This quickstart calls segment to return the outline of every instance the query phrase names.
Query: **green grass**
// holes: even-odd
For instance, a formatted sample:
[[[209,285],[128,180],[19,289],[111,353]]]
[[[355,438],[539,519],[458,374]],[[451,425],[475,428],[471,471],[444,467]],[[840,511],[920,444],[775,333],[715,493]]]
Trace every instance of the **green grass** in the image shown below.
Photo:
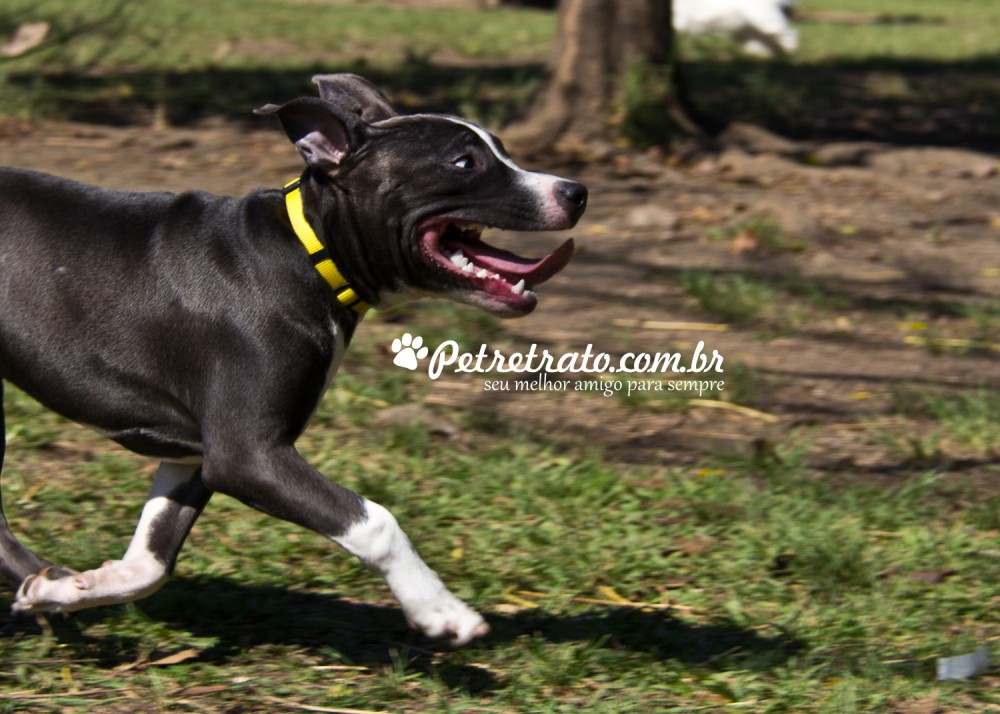
[[[994,298],[988,300],[972,301],[958,305],[959,313],[970,322],[969,339],[984,345],[1000,342],[1000,299]]]
[[[101,0],[83,3],[66,0],[7,0],[0,30],[12,28],[19,21],[47,19],[53,23],[53,36],[70,38],[20,58],[0,60],[0,113],[117,122],[150,122],[154,116],[183,124],[211,114],[245,117],[251,108],[278,97],[311,91],[307,76],[318,71],[350,70],[369,75],[390,91],[402,107],[454,111],[496,126],[517,116],[541,78],[555,28],[555,14],[512,7],[485,12],[345,3],[208,0],[196,3],[157,0],[141,3]],[[902,0],[874,5],[860,0],[808,0],[801,4],[800,49],[787,60],[765,61],[739,56],[727,43],[684,40],[682,50],[694,100],[703,112],[718,119],[752,121],[795,136],[857,136],[861,124],[867,138],[996,143],[1000,19],[988,0],[948,3],[943,0]],[[668,141],[671,131],[655,98],[663,92],[663,78],[658,73],[636,71],[628,85],[624,111],[611,119],[629,142],[639,145]]]
[[[703,309],[725,320],[738,321],[747,321],[761,317],[775,310],[781,296],[779,291],[766,282],[751,277],[740,275],[723,275],[710,270],[696,269],[689,269],[682,272],[678,277],[679,284],[688,294],[695,298]]]
[[[997,50],[997,33],[1000,22],[989,0],[969,0],[965,2],[947,2],[943,0],[893,0],[889,2],[870,2],[866,0],[804,0],[797,6],[797,16],[792,23],[799,33],[799,47],[789,59],[793,63],[812,64],[840,60],[852,61],[872,59],[966,60],[972,57],[989,57]],[[697,58],[722,55],[735,56],[736,48],[724,42],[707,41],[700,36],[682,39],[685,54]],[[850,41],[844,41],[849,32]]]
[[[801,53],[796,53],[804,60],[826,60],[832,57],[853,58],[871,56],[950,60],[989,55],[997,49],[997,32],[1000,22],[989,0],[976,0],[954,3],[937,0],[894,0],[890,3],[874,3],[863,0],[806,0],[799,5],[807,20],[800,25]],[[851,34],[850,42],[843,42],[843,32],[846,28]]]
[[[263,0],[206,0],[198,3],[152,0],[135,7],[117,0],[93,0],[84,5],[63,0],[7,1],[13,18],[47,18],[53,23],[54,31],[91,27],[63,46],[10,61],[11,66],[43,66],[52,59],[65,66],[91,66],[101,71],[139,66],[153,69],[186,71],[211,66],[220,68],[263,67],[296,67],[330,58],[376,57],[392,64],[446,49],[456,56],[501,58],[532,57],[546,50],[554,28],[551,14],[503,8],[487,15],[471,11],[313,2],[267,2]],[[109,40],[108,35],[123,23],[132,31]]]
[[[655,273],[653,279],[663,279],[676,282],[701,310],[714,317],[743,326],[756,328],[758,337],[765,340],[788,334],[808,324],[830,319],[834,315],[850,308],[852,303],[848,296],[839,291],[835,283],[802,276],[793,271],[783,275],[770,274],[750,268],[738,272],[699,267],[693,267],[680,270]],[[766,252],[776,253],[799,250],[793,240],[774,228],[770,236],[759,241],[759,247]],[[709,232],[718,239],[732,240],[733,230],[749,230],[722,227]],[[760,235],[767,236],[770,228],[760,229]]]
[[[981,464],[980,476],[997,478],[997,395],[986,390],[911,396],[898,406],[905,425],[885,428],[901,458],[891,474],[853,465],[810,466],[811,432],[793,430],[677,465],[653,454],[620,462],[602,453],[600,431],[584,449],[566,447],[553,432],[480,403],[439,413],[455,427],[446,434],[416,423],[370,427],[386,407],[423,401],[435,388],[425,377],[394,368],[385,346],[411,324],[431,345],[453,337],[464,345],[510,340],[494,321],[470,310],[434,305],[369,319],[300,446],[323,472],[392,509],[424,555],[456,592],[486,613],[494,632],[480,644],[455,652],[410,634],[381,581],[323,539],[217,495],[195,528],[172,581],[147,601],[53,619],[48,635],[31,620],[0,615],[0,712],[277,711],[317,708],[402,712],[911,712],[928,703],[950,712],[1000,710],[996,668],[980,679],[938,684],[933,660],[966,652],[1000,637],[996,605],[1000,505],[993,491],[942,470],[957,458]],[[164,103],[177,120],[207,112],[234,114],[293,91],[307,91],[311,71],[351,68],[385,80],[406,107],[437,106],[500,122],[536,81],[554,24],[551,14],[510,10],[484,14],[319,3],[216,0],[194,3],[129,3],[131,34],[94,33],[57,50],[2,63],[3,111],[75,116],[86,108]],[[885,10],[894,16],[923,15],[933,22],[848,23],[823,12],[877,13],[864,0],[804,0],[803,50],[789,61],[764,63],[725,54],[692,55],[692,85],[708,109],[808,132],[816,117],[848,123],[858,106],[879,121],[921,121],[933,110],[969,106],[970,137],[985,137],[995,124],[997,16],[989,3],[898,0]],[[8,389],[4,506],[16,532],[41,553],[76,568],[92,567],[125,550],[154,468],[44,411],[17,390]],[[772,333],[800,328],[803,319],[844,307],[823,284],[691,270],[680,281],[706,312]],[[727,363],[727,391],[712,397],[764,408],[771,383],[759,372]],[[717,235],[727,241],[751,229],[766,253],[795,253],[798,241],[756,218]],[[72,24],[74,13],[96,13],[107,4],[12,1],[5,6]],[[996,341],[996,305],[979,302],[959,313],[976,339]],[[683,410],[683,404],[637,398],[628,406],[653,412]],[[430,61],[435,53],[486,65],[452,70]],[[640,106],[645,80],[635,79],[633,100]]]
[[[933,464],[944,466],[961,459],[991,459],[1000,454],[1000,396],[992,389],[983,387],[955,392],[930,392],[915,388],[902,389],[895,397],[895,414],[906,419],[901,423],[880,423],[875,425],[871,433],[873,439],[889,447],[897,454],[912,464]],[[930,426],[918,430],[913,427],[913,419],[929,420]]]
[[[407,403],[434,388],[424,376],[393,368],[384,348],[399,327],[376,319],[361,336],[300,447],[324,472],[392,509],[424,555],[460,595],[485,612],[494,629],[489,638],[467,650],[451,651],[409,633],[380,580],[320,538],[217,495],[193,532],[172,582],[145,602],[77,614],[71,621],[53,620],[54,635],[41,634],[31,620],[0,619],[0,711],[54,711],[83,706],[102,711],[261,711],[303,706],[401,712],[440,712],[889,711],[894,703],[931,698],[963,712],[1000,705],[992,680],[937,684],[932,674],[935,657],[963,653],[1000,635],[992,604],[1000,568],[995,545],[996,514],[986,504],[955,497],[957,486],[932,470],[888,487],[846,475],[832,479],[808,468],[809,433],[791,431],[764,453],[724,452],[688,467],[613,462],[594,448],[569,452],[551,438],[496,416],[486,425],[474,409],[450,412],[457,431],[449,437],[415,424],[367,429],[385,405]],[[6,390],[10,456],[4,474],[4,503],[16,531],[41,552],[75,568],[91,567],[125,549],[153,468],[86,432],[50,416],[16,390]],[[919,408],[957,436],[954,419],[994,414],[987,394],[954,401],[929,400]],[[444,330],[465,327],[465,341],[489,340],[493,327],[462,310],[436,308],[416,316]]]
[[[995,108],[1000,86],[997,79],[997,58],[1000,53],[1000,18],[990,0],[947,2],[940,0],[903,0],[873,3],[862,0],[806,0],[799,5],[799,18],[793,23],[799,33],[799,49],[786,60],[762,60],[739,55],[731,45],[692,38],[682,41],[681,52],[687,60],[686,71],[696,105],[710,116],[754,122],[795,138],[839,137],[934,143],[990,144],[995,141],[998,118]],[[925,119],[934,114],[934,123]]]
[[[313,91],[308,78],[319,71],[355,71],[377,79],[382,87],[395,91],[401,108],[416,104],[459,111],[485,121],[504,121],[526,98],[538,77],[538,68],[526,70],[519,65],[545,57],[555,27],[553,14],[521,9],[500,9],[489,12],[313,2],[267,2],[263,0],[207,0],[196,3],[155,0],[138,4],[107,0],[80,3],[67,0],[12,1],[6,24],[47,18],[52,24],[53,41],[22,57],[0,61],[0,113],[116,121],[147,121],[154,108],[174,122],[185,122],[212,113],[245,117],[253,107],[280,97]],[[466,63],[480,61],[502,63],[502,67],[474,71],[435,66],[429,58],[437,56]]]
[[[995,390],[984,388],[952,396],[946,395],[929,395],[925,397],[925,408],[929,416],[939,423],[949,439],[960,445],[970,447],[978,453],[1000,453],[1000,395]]]
[[[764,254],[782,254],[802,252],[809,247],[805,238],[787,233],[774,221],[762,216],[753,216],[729,225],[707,229],[706,236],[713,241],[730,243],[735,250],[742,252],[760,252]]]

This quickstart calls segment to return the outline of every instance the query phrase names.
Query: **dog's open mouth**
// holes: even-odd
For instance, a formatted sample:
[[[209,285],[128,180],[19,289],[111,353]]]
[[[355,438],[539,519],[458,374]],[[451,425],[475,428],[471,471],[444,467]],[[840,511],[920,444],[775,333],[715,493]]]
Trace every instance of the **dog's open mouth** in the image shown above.
[[[478,298],[474,302],[491,311],[513,315],[529,313],[538,301],[534,288],[551,278],[568,264],[574,251],[573,239],[569,239],[555,250],[539,259],[530,259],[490,245],[481,240],[485,225],[439,217],[426,222],[418,230],[422,254],[433,267],[447,275],[450,283],[456,284],[467,292],[475,293]]]

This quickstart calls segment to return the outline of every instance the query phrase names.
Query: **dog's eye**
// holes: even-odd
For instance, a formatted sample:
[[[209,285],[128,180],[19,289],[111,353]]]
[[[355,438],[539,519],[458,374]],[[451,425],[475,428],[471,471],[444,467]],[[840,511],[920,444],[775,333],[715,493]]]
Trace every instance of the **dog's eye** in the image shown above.
[[[474,167],[475,163],[473,158],[469,155],[463,155],[452,161],[452,165],[458,168],[463,169],[470,169]]]

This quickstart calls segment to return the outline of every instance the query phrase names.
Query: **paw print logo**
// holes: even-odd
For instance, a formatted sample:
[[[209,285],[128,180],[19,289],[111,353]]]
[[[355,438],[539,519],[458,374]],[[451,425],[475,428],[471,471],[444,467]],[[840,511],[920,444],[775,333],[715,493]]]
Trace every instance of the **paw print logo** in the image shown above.
[[[423,345],[423,338],[419,336],[412,336],[408,333],[404,333],[402,337],[394,339],[392,343],[392,351],[396,355],[393,361],[395,365],[414,371],[418,368],[418,361],[427,357],[428,353],[428,348]]]

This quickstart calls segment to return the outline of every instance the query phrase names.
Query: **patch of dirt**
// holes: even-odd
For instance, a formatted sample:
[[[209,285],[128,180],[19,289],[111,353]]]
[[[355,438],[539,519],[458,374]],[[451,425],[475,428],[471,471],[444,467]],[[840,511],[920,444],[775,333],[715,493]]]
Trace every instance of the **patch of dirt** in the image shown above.
[[[997,324],[984,328],[955,306],[1000,300],[1000,177],[995,156],[955,149],[901,148],[876,143],[813,145],[799,152],[793,142],[763,153],[746,144],[679,166],[657,156],[619,156],[556,171],[586,181],[591,191],[591,208],[576,231],[578,256],[563,274],[545,287],[539,309],[527,319],[502,323],[503,334],[515,345],[537,344],[557,354],[592,346],[595,353],[690,351],[699,340],[725,357],[733,400],[753,410],[734,410],[715,402],[676,411],[654,400],[636,405],[621,398],[563,392],[484,393],[482,380],[441,380],[427,399],[430,406],[475,408],[573,445],[597,445],[620,461],[664,465],[691,463],[722,451],[748,455],[805,440],[810,465],[831,477],[892,481],[936,466],[978,485],[986,495],[997,494],[997,455],[937,439],[939,425],[900,406],[908,395],[1000,387]],[[106,186],[139,190],[202,190],[237,195],[260,185],[278,186],[300,172],[300,160],[276,127],[255,131],[216,120],[186,129],[117,128],[67,123],[0,126],[0,163],[56,173]],[[768,282],[779,290],[772,317],[739,323],[708,312],[681,287],[680,276],[692,269]],[[776,226],[789,242],[776,248],[763,246],[745,227],[762,218]],[[512,235],[500,239],[537,254],[558,244],[560,237]],[[922,438],[945,449],[918,449]]]

